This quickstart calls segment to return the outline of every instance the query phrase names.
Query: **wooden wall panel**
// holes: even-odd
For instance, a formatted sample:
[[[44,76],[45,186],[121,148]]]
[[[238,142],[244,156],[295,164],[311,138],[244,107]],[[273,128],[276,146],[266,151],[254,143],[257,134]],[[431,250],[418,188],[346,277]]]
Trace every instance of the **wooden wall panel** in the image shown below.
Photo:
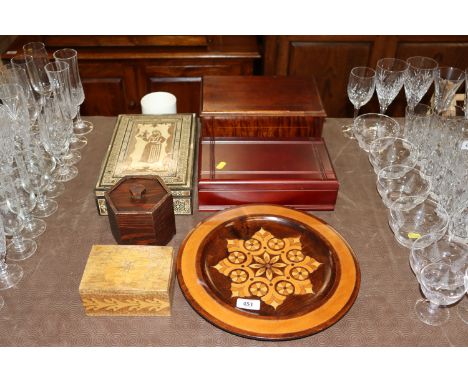
[[[404,59],[417,55],[433,57],[443,66],[455,66],[463,69],[468,68],[468,36],[265,36],[264,64],[263,69],[265,74],[290,75],[298,74],[305,75],[312,75],[316,77],[327,114],[331,117],[352,117],[352,106],[347,97],[347,84],[349,73],[353,66],[364,65],[375,68],[378,59],[385,57],[396,57]],[[387,114],[396,117],[403,116],[406,103],[403,90],[387,110]],[[362,108],[361,113],[379,111],[377,96],[375,94],[370,103]],[[431,89],[423,100],[428,103],[432,93]]]
[[[358,66],[366,66],[371,58],[372,43],[366,42],[291,42],[289,52],[288,75],[314,75],[316,79],[321,97],[326,111],[333,111],[333,115],[340,115],[344,116],[352,114],[352,105],[348,102],[347,91],[348,74],[353,67]]]

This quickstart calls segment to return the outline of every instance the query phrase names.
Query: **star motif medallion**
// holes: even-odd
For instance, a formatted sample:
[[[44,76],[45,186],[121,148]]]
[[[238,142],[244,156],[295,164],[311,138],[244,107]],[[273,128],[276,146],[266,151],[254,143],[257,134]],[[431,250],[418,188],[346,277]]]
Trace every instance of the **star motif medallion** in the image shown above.
[[[228,256],[213,267],[220,273],[230,278],[232,297],[257,297],[275,309],[284,302],[288,296],[295,295],[312,294],[313,292],[310,276],[321,264],[311,257],[303,254],[300,237],[285,238],[281,239],[274,236],[262,228],[247,240],[227,239]]]

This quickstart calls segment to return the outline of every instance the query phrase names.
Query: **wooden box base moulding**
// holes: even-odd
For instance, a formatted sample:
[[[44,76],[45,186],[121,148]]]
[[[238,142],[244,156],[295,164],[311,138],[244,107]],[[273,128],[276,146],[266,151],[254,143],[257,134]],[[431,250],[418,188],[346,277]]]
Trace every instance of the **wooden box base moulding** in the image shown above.
[[[278,204],[305,210],[333,210],[337,199],[339,184],[324,142],[321,138],[262,139],[258,138],[201,138],[199,151],[198,206],[200,211],[212,211],[243,204],[262,203]]]
[[[105,245],[94,245],[89,255],[79,288],[80,296],[87,316],[170,316],[174,274],[173,259],[173,247],[166,247],[131,245],[127,246]]]
[[[155,175],[160,176],[172,193],[175,214],[191,214],[193,209],[192,202],[193,174],[195,149],[196,125],[195,114],[176,114],[172,115],[119,115],[110,144],[102,164],[100,174],[95,189],[97,207],[100,215],[108,215],[104,194],[124,176],[141,175]]]

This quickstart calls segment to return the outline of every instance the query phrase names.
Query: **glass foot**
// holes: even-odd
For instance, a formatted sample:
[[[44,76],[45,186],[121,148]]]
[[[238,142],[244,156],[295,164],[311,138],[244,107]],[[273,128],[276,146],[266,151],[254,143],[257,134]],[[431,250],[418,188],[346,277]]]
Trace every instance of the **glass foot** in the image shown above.
[[[65,187],[63,183],[58,182],[54,182],[46,189],[45,196],[48,198],[55,198],[61,195],[65,191]]]
[[[57,211],[58,207],[58,203],[55,201],[47,198],[41,206],[37,205],[36,206],[35,210],[33,212],[33,216],[40,218],[44,218],[50,216]]]
[[[54,173],[54,180],[58,182],[67,182],[75,178],[78,174],[78,169],[74,166],[68,166],[64,169],[60,169]]]
[[[434,326],[439,326],[445,324],[449,320],[450,314],[449,309],[441,307],[436,308],[432,308],[429,301],[424,299],[419,299],[416,303],[414,308],[419,320],[429,325]]]
[[[354,134],[352,130],[353,126],[353,124],[348,124],[350,125],[346,125],[342,126],[342,132],[344,136],[345,137],[349,139],[355,140]]]
[[[77,150],[69,150],[69,151],[63,158],[63,163],[68,166],[71,166],[78,163],[82,158],[80,152]]]
[[[19,265],[15,264],[7,264],[5,269],[0,274],[0,290],[4,290],[13,287],[18,284],[18,282],[22,279],[23,275],[23,270]],[[1,302],[0,305],[4,305]]]
[[[24,227],[21,233],[22,233],[23,238],[28,239],[33,239],[38,237],[44,233],[46,229],[46,222],[40,219],[33,218],[30,223],[24,225]]]
[[[35,253],[37,249],[37,245],[36,242],[30,239],[24,239],[23,242],[23,246],[22,250],[17,250],[12,242],[7,248],[7,259],[15,261],[21,261],[26,259],[30,257]]]
[[[85,137],[81,136],[76,136],[76,135],[72,137],[70,141],[70,150],[79,150],[83,148],[87,145],[87,140]]]
[[[92,131],[94,126],[93,125],[91,122],[83,120],[80,120],[80,121],[74,124],[73,131],[74,134],[79,136],[81,135],[85,135],[91,132]]]
[[[468,324],[468,299],[466,296],[458,305],[457,307],[457,311],[458,315],[462,321],[466,324]]]

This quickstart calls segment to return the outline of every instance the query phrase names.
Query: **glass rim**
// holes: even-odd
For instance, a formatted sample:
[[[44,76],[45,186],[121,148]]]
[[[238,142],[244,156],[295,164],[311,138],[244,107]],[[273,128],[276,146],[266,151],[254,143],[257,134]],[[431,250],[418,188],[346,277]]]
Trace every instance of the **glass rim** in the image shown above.
[[[426,278],[423,275],[426,269],[433,268],[443,268],[453,275],[453,280],[449,281],[445,280],[443,285],[448,287],[453,286],[457,286],[464,285],[464,277],[467,272],[457,271],[453,270],[452,265],[445,262],[432,262],[426,265],[420,269],[420,273],[421,281],[425,285],[427,284],[422,281]],[[460,278],[459,275],[461,276],[461,280],[457,280]],[[467,293],[465,291],[463,294]]]
[[[384,178],[380,175],[384,173],[384,170],[389,169],[387,168],[393,167],[408,168],[408,171],[405,172],[405,174],[413,170],[424,177],[426,180],[430,181],[429,177],[423,172],[419,169],[418,169],[414,166],[410,166],[402,164],[392,164],[382,168],[378,173],[377,176],[377,180],[380,182],[381,179],[396,179],[400,177],[386,178]]]
[[[61,60],[59,61],[66,60],[67,60],[78,57],[77,56],[77,52],[75,49],[71,48],[62,48],[53,52],[53,57],[57,60]],[[57,55],[60,51],[62,53],[69,52],[72,54],[66,57],[57,57]]]
[[[436,65],[432,68],[417,68],[421,70],[426,70],[430,71],[431,70],[437,70],[435,69],[439,68],[439,64],[435,59],[425,56],[411,56],[413,57],[409,57],[406,61],[407,62],[409,66],[416,67],[409,62],[409,61],[413,59],[423,59],[426,61],[434,63]]]
[[[31,48],[37,47],[37,48],[41,49],[45,49],[45,45],[43,42],[39,41],[35,41],[27,43],[22,46],[23,50],[23,51],[28,50]]]
[[[353,67],[351,70],[350,74],[351,74],[354,76],[364,78],[371,78],[375,77],[376,73],[376,72],[373,68],[364,66],[359,66],[357,67]],[[363,69],[372,73],[374,73],[371,75],[365,75],[353,73],[359,69]]]
[[[44,69],[49,72],[63,72],[67,70],[69,70],[69,64],[63,61],[51,61],[44,66]]]
[[[33,56],[23,53],[21,53],[14,56],[10,59],[10,63],[14,64],[12,65],[22,66],[16,61],[20,60],[24,60],[24,64],[28,64],[26,63],[29,62],[33,61]]]
[[[404,138],[400,137],[385,136],[383,137],[378,138],[374,140],[373,140],[369,146],[369,152],[370,154],[373,147],[374,145],[375,147],[377,143],[386,140],[392,140],[393,142],[397,141],[401,141],[408,144],[414,148],[416,151],[417,149],[417,148],[415,144],[408,140]],[[388,166],[387,166],[385,167],[390,167]]]
[[[373,118],[380,119],[389,120],[393,122],[398,126],[400,126],[400,124],[395,119],[390,117],[387,115],[379,113],[366,113],[358,116],[354,121],[366,120],[367,119]]]
[[[377,67],[389,72],[402,72],[406,71],[409,65],[407,62],[401,59],[388,57],[386,58],[382,58],[377,61]],[[390,61],[390,60],[396,63],[400,63],[404,64],[405,68],[403,69],[388,69],[381,66],[381,63],[385,62]]]
[[[456,67],[448,66],[442,66],[444,67],[440,67],[437,69],[438,77],[444,79],[448,79],[450,78],[442,77],[440,75],[441,71],[445,71],[449,72],[447,73],[446,74],[454,72],[459,74],[458,79],[450,79],[456,81],[464,80],[465,79],[461,77],[464,77],[465,72],[462,70]]]

